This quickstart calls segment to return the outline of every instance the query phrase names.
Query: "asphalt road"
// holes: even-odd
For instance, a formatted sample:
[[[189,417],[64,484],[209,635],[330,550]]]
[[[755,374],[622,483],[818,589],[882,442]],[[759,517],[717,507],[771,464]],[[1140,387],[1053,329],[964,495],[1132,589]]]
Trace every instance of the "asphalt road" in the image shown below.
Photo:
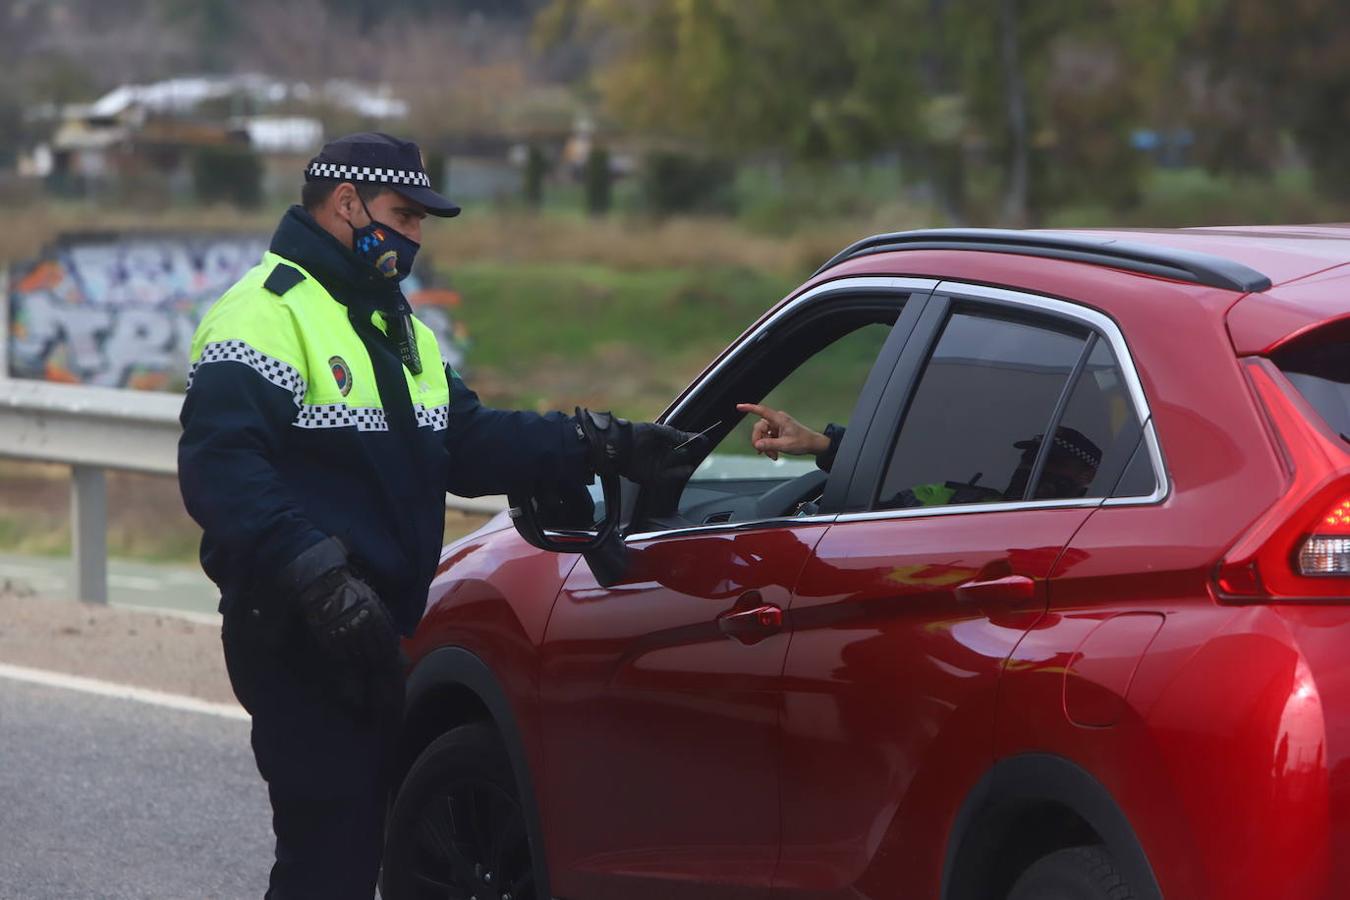
[[[121,900],[125,898],[259,898],[265,890],[272,840],[266,790],[256,771],[249,747],[249,724],[243,721],[0,679],[0,897],[4,900]]]

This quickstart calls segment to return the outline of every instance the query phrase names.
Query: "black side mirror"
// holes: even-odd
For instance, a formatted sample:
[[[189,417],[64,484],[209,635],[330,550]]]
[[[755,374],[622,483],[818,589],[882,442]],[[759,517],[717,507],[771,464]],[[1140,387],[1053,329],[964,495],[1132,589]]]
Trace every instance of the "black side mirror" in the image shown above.
[[[621,483],[617,474],[600,477],[603,500],[603,520],[594,522],[594,507],[588,491],[578,486],[577,490],[585,497],[570,492],[564,497],[551,492],[539,492],[529,495],[508,494],[509,514],[518,533],[532,546],[550,552],[583,554],[600,584],[607,586],[618,583],[624,573],[626,553],[619,531],[622,512]]]
[[[587,489],[580,485],[562,491],[541,488],[530,494],[508,494],[509,514],[518,532],[531,545],[550,552],[577,553],[595,549],[619,526],[620,508],[620,483],[617,476],[601,476],[604,518],[599,523],[595,521],[595,506]]]

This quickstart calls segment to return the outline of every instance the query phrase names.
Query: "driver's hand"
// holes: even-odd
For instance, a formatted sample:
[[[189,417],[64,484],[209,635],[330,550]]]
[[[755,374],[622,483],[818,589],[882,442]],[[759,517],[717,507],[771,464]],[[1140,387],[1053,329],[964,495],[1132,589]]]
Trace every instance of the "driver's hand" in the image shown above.
[[[751,439],[752,445],[757,452],[775,461],[780,453],[791,455],[811,455],[818,456],[828,451],[830,444],[828,437],[801,424],[785,412],[772,409],[758,404],[744,403],[736,405],[738,411],[761,417],[754,424]]]

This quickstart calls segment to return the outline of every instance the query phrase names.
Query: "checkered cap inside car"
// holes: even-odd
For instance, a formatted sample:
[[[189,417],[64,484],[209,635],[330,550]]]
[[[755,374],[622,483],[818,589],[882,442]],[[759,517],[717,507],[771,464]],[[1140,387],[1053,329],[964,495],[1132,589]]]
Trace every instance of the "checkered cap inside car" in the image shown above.
[[[1061,436],[1056,435],[1053,441],[1053,445],[1067,452],[1091,466],[1095,467],[1100,464],[1100,454],[1094,454]]]

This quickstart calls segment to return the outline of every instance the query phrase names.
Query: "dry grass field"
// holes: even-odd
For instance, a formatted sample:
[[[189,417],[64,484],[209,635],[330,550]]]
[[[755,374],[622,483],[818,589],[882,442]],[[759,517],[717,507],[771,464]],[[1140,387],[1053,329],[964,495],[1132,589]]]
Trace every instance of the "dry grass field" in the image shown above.
[[[594,263],[622,270],[727,266],[778,272],[807,272],[843,246],[870,230],[890,230],[924,224],[913,211],[874,220],[826,222],[785,236],[753,233],[731,219],[712,217],[680,217],[662,220],[617,215],[598,220],[578,214],[539,215],[470,209],[452,221],[430,223],[424,233],[426,251],[441,265],[452,267],[471,262]],[[247,213],[226,206],[168,209],[151,213],[67,203],[45,203],[24,210],[25,227],[8,236],[0,250],[0,265],[31,258],[60,233],[85,231],[204,230],[270,232],[283,210],[279,208]]]

